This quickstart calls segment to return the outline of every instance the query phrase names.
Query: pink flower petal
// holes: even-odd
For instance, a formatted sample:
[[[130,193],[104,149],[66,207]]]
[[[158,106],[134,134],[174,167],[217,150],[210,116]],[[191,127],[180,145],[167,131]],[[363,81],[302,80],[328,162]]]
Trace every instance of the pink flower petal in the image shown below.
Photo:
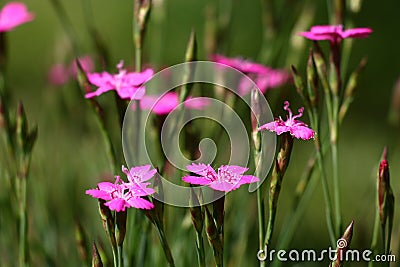
[[[141,187],[140,185],[135,185],[131,187],[128,186],[128,188],[131,192],[132,190],[133,195],[138,197],[143,196],[147,196],[151,195],[155,193],[155,190],[152,188],[146,188],[145,186]]]
[[[247,184],[256,182],[260,181],[258,177],[251,175],[242,175],[238,183],[238,184],[242,185],[240,184]]]
[[[140,105],[142,109],[151,109],[151,111],[158,115],[162,115],[170,113],[173,110],[177,107],[179,102],[178,97],[178,95],[174,92],[168,92],[160,97],[154,96],[144,96],[141,101]]]
[[[190,165],[186,166],[186,167],[189,171],[200,175],[204,174],[208,171],[214,170],[211,167],[211,166],[201,163],[199,164],[193,163]]]
[[[48,78],[47,78],[50,84],[57,86],[59,86],[63,85],[68,82],[69,76],[68,69],[62,64],[54,64],[50,69],[48,74]]]
[[[86,190],[85,193],[95,198],[97,198],[105,200],[110,200],[112,199],[110,195],[110,193],[97,189],[88,189],[90,190]]]
[[[226,65],[245,73],[256,73],[260,74],[269,72],[271,68],[265,66],[261,64],[252,62],[241,58],[230,58],[222,56],[217,54],[212,56],[212,60],[218,63]]]
[[[301,32],[300,35],[305,37],[311,40],[331,40],[329,41],[339,40],[347,38],[364,38],[369,36],[373,31],[369,28],[356,28],[345,30],[343,31],[343,25],[319,25],[311,27],[310,32]]]
[[[34,17],[33,13],[28,12],[26,5],[24,3],[16,2],[8,2],[3,8],[0,12],[0,32],[10,31],[11,30],[20,25],[28,22],[33,20],[35,18]]]
[[[306,126],[295,126],[290,129],[290,134],[299,139],[308,140],[312,138],[314,138],[315,132],[311,129]]]
[[[184,103],[185,107],[189,109],[202,110],[207,106],[210,105],[210,102],[208,98],[202,97],[188,97]]]
[[[235,165],[224,165],[222,166],[218,169],[222,171],[226,171],[236,174],[240,174],[240,175],[247,171],[249,169],[247,168]]]
[[[138,197],[132,197],[127,201],[130,206],[135,208],[142,209],[146,209],[148,210],[154,208],[154,204],[149,201],[145,199]]]
[[[273,132],[271,131],[275,131],[278,125],[279,125],[277,121],[272,121],[274,122],[270,122],[263,125],[258,128],[258,131],[263,131],[267,130]]]
[[[104,204],[110,208],[110,210],[114,210],[118,212],[123,211],[125,211],[126,206],[127,208],[126,202],[125,200],[117,198],[115,198]]]
[[[217,180],[219,181],[215,181],[210,184],[210,187],[215,190],[227,192],[237,189],[236,185],[223,180]]]
[[[187,175],[182,178],[183,181],[191,184],[202,185],[207,185],[213,182],[205,177],[200,177]]]
[[[93,58],[88,55],[84,55],[86,56],[80,57],[78,58],[79,62],[82,67],[83,71],[84,71],[87,73],[91,73],[93,72],[95,68]],[[72,77],[76,77],[77,73],[77,67],[76,62],[77,61],[73,60],[70,66],[70,70],[69,71]]]
[[[372,29],[368,28],[356,28],[352,29],[349,29],[344,31],[342,35],[342,38],[365,38],[369,36],[372,32]]]

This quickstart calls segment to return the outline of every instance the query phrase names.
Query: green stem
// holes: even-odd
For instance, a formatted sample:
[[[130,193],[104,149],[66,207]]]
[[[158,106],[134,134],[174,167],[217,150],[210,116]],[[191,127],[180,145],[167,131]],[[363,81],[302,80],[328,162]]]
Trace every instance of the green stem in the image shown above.
[[[338,146],[337,142],[338,138],[338,127],[339,123],[338,121],[339,101],[339,97],[334,95],[333,100],[333,106],[334,108],[332,116],[333,122],[331,125],[331,145],[332,161],[333,183],[334,200],[335,208],[336,236],[338,236],[342,231],[341,205],[340,202],[340,184],[339,179],[338,156]]]
[[[288,223],[283,226],[284,231],[282,231],[278,239],[277,249],[287,249],[289,246],[293,236],[297,229],[297,227],[303,216],[308,207],[319,181],[318,176],[313,176],[309,181],[304,192],[297,202],[298,203],[295,209],[292,213],[289,218]],[[273,261],[271,267],[279,267],[282,265],[282,261]]]
[[[372,240],[371,245],[371,251],[373,252],[373,256],[377,254],[377,250],[379,237],[379,230],[380,222],[379,209],[377,209],[375,217],[374,227]],[[374,265],[374,261],[370,261],[368,264],[368,267],[373,267]]]
[[[265,225],[264,206],[263,199],[261,189],[261,187],[260,186],[257,190],[257,198],[258,212],[259,230],[259,249],[262,250],[263,250],[264,243],[265,229]]]
[[[205,261],[205,257],[204,244],[202,234],[201,232],[197,232],[196,230],[196,243],[198,258],[198,266],[200,267],[204,267],[206,266]]]
[[[283,179],[290,160],[290,157],[293,145],[293,137],[289,133],[285,133],[281,135],[281,141],[280,150],[275,161],[274,167],[271,176],[269,196],[269,215],[267,229],[266,234],[264,239],[265,245],[267,249],[271,242],[274,228],[277,209],[280,192]]]
[[[323,157],[321,152],[318,148],[317,153],[317,162],[320,173],[322,184],[324,197],[326,213],[327,226],[331,243],[333,247],[336,245],[336,236],[334,230],[334,226],[332,216],[332,206],[331,197],[330,199],[328,184],[327,179],[325,174],[325,170],[323,161]]]
[[[164,253],[166,257],[168,264],[170,267],[174,267],[175,266],[172,254],[166,238],[165,233],[163,227],[156,221],[155,220],[154,224],[156,228],[159,239],[163,248]]]
[[[265,226],[265,216],[264,211],[265,207],[262,194],[262,185],[260,185],[257,189],[256,193],[257,195],[257,206],[258,214],[259,234],[259,249],[260,251],[264,250],[264,246]],[[255,149],[254,156],[255,164],[257,172],[256,173],[256,177],[260,177],[259,172],[261,168],[258,164],[260,157],[261,152],[256,150]],[[260,261],[260,267],[261,267],[265,266],[265,261]]]
[[[118,261],[117,263],[118,265],[116,266],[120,267],[123,267],[123,245],[118,245],[117,250]]]
[[[19,266],[21,267],[28,266],[28,257],[27,230],[27,210],[26,193],[27,189],[26,182],[27,182],[26,177],[17,177],[20,186],[19,189],[20,220],[19,225]]]

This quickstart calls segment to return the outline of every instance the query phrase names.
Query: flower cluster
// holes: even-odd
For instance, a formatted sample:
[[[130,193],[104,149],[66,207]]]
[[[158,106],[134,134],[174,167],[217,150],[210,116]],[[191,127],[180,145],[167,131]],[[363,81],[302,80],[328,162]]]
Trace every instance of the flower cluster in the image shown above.
[[[25,23],[32,21],[34,19],[34,15],[31,13],[27,11],[27,8],[25,4],[20,2],[9,2],[1,9],[0,14],[0,32],[6,32],[12,30],[18,26]]]
[[[156,174],[157,170],[155,169],[150,170],[150,165],[142,165],[144,166],[134,167],[129,170],[126,167],[122,166],[122,171],[127,175],[128,182],[122,181],[119,176],[116,176],[115,183],[103,182],[98,183],[97,188],[95,189],[86,190],[86,194],[93,196],[91,197],[102,199],[108,201],[104,204],[112,210],[119,212],[131,207],[142,209],[151,209],[155,206],[151,202],[141,197],[152,195],[155,191],[151,188],[147,188],[150,184],[149,180]]]
[[[244,175],[248,168],[232,165],[222,165],[216,172],[210,165],[202,164],[196,164],[194,163],[186,167],[191,172],[197,174],[198,176],[187,175],[182,178],[182,180],[188,183],[198,185],[207,185],[211,188],[215,190],[227,192],[234,190],[238,188],[243,184],[247,184],[257,182],[259,181],[259,178],[251,175]]]
[[[296,138],[306,140],[314,138],[315,132],[304,123],[296,119],[302,116],[304,109],[303,107],[298,110],[299,114],[294,116],[293,115],[291,110],[289,107],[289,102],[285,100],[284,105],[284,110],[288,111],[289,115],[285,121],[280,117],[275,119],[275,121],[263,125],[257,130],[262,131],[267,130],[272,132],[276,132],[277,136],[285,132],[289,132],[293,136]]]
[[[121,99],[138,100],[142,98],[145,92],[145,89],[143,85],[146,82],[152,77],[154,73],[152,69],[147,69],[142,72],[129,72],[123,68],[123,61],[117,64],[118,74],[111,74],[107,72],[95,73],[87,73],[88,81],[99,88],[96,91],[88,93],[84,96],[87,98],[91,98],[112,90],[115,90]]]
[[[289,73],[285,70],[279,69],[275,69],[265,66],[264,65],[240,58],[228,58],[221,55],[215,55],[211,58],[215,62],[229,66],[238,70],[249,76],[254,82],[260,90],[261,92],[265,93],[269,89],[276,88],[282,86],[290,81],[290,77]],[[239,82],[238,91],[239,95],[243,95],[247,94],[251,91],[252,83],[247,79],[243,79]]]

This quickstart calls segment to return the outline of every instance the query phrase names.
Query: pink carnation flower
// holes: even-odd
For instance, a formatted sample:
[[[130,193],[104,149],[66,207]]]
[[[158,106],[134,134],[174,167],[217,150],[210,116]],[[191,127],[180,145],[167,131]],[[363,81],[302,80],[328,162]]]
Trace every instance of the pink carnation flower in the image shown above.
[[[317,26],[312,26],[309,32],[301,32],[300,35],[308,39],[313,40],[328,40],[332,42],[339,42],[343,39],[350,38],[366,38],[372,33],[372,29],[368,28],[356,28],[345,30],[343,30],[343,25],[321,25]]]
[[[77,69],[76,62],[74,59],[69,66],[64,65],[59,63],[52,66],[49,70],[47,80],[48,78],[49,83],[56,86],[60,86],[65,84],[72,78],[76,78],[77,74]],[[93,59],[88,55],[84,55],[86,56],[80,57],[78,59],[82,67],[85,72],[93,72],[94,70],[94,64]]]
[[[94,85],[99,87],[96,91],[88,93],[84,96],[87,98],[91,98],[102,94],[111,90],[115,90],[121,99],[127,99],[131,100],[134,99],[138,100],[142,98],[145,92],[145,87],[141,86],[153,76],[153,69],[147,69],[140,73],[136,72],[129,72],[125,69],[123,69],[123,60],[117,66],[119,72],[116,74],[111,74],[107,72],[97,73],[89,73],[88,76],[89,81]]]
[[[60,86],[63,85],[68,82],[69,78],[69,76],[68,69],[62,64],[54,64],[50,69],[47,76],[47,79],[49,83],[56,86]]]
[[[33,13],[28,12],[27,8],[25,4],[20,2],[8,2],[3,8],[0,12],[0,32],[4,32],[12,30],[16,27],[22,24],[32,21],[34,17]]]
[[[160,97],[156,96],[148,95],[143,96],[140,102],[140,109],[147,110],[151,109],[152,112],[158,115],[164,115],[169,113],[175,109],[179,104],[179,98],[177,92],[169,92]],[[184,102],[184,106],[189,109],[194,109],[201,110],[210,103],[207,99],[200,97],[193,98],[190,97]]]
[[[221,55],[213,55],[212,60],[218,63],[226,65],[236,69],[251,77],[255,83],[262,93],[264,93],[269,89],[277,88],[289,82],[291,77],[286,70],[278,69],[274,69],[270,67],[265,66],[261,64],[240,58],[228,58]],[[248,94],[251,90],[252,84],[246,79],[242,79],[239,83],[238,87],[238,91],[239,95],[243,95]]]
[[[258,128],[259,131],[267,130],[272,132],[276,132],[277,136],[285,132],[290,132],[290,134],[296,138],[306,140],[314,138],[315,132],[304,123],[295,119],[302,116],[304,109],[303,107],[298,110],[299,114],[294,116],[293,115],[291,110],[289,107],[289,102],[285,100],[284,105],[284,110],[288,111],[289,115],[285,121],[280,117],[276,119],[272,122],[265,124]]]
[[[80,64],[82,68],[86,73],[90,73],[94,71],[95,67],[94,62],[91,56],[87,55],[83,56],[78,58]],[[75,60],[73,60],[69,67],[69,73],[72,77],[76,77],[77,75],[77,65]]]
[[[251,73],[264,74],[269,72],[272,68],[265,66],[264,65],[240,58],[230,58],[220,55],[217,54],[212,56],[212,60],[218,63],[226,65],[236,69],[244,73]]]
[[[216,172],[210,165],[202,164],[197,164],[193,163],[192,165],[188,165],[187,168],[190,172],[197,174],[198,176],[185,175],[182,180],[188,183],[198,185],[207,185],[211,188],[215,190],[227,192],[234,190],[238,188],[243,184],[247,184],[257,182],[259,181],[259,178],[251,175],[242,175],[249,169],[244,167],[232,165],[222,165]]]
[[[151,209],[155,206],[151,202],[141,197],[150,195],[154,193],[154,189],[146,187],[151,184],[148,181],[154,176],[157,171],[154,169],[150,171],[150,165],[143,165],[145,166],[134,167],[129,170],[123,166],[122,169],[127,176],[128,182],[122,181],[119,176],[116,176],[115,183],[106,182],[102,182],[97,185],[97,189],[86,190],[86,194],[93,196],[91,197],[102,199],[108,201],[104,204],[112,210],[119,212],[131,207],[142,209]]]

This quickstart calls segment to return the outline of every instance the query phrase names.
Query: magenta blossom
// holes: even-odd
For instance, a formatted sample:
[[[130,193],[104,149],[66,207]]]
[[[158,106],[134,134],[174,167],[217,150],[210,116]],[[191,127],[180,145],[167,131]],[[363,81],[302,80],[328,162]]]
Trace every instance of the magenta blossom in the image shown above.
[[[179,98],[177,92],[168,92],[160,97],[149,95],[144,95],[140,101],[140,109],[147,110],[151,109],[152,112],[158,115],[164,115],[169,113],[175,109],[179,104]],[[206,98],[200,97],[193,98],[189,97],[183,104],[185,108],[201,110],[209,104],[209,102]]]
[[[356,28],[345,30],[343,30],[343,25],[322,25],[318,26],[312,26],[309,32],[301,32],[300,35],[308,39],[317,41],[318,40],[328,40],[332,42],[339,42],[343,39],[350,38],[366,38],[372,33],[372,29],[368,28]]]
[[[289,115],[286,121],[283,121],[281,117],[275,119],[275,121],[265,124],[258,128],[259,131],[267,130],[272,132],[276,132],[277,136],[285,132],[290,132],[290,134],[296,138],[306,140],[314,138],[315,132],[311,129],[304,123],[295,119],[302,116],[304,109],[303,107],[298,110],[299,114],[294,116],[293,115],[291,110],[289,107],[289,102],[285,100],[284,105],[284,110],[288,111]]]
[[[196,174],[200,176],[196,176],[186,175],[181,179],[186,182],[191,184],[202,185],[207,185],[211,188],[215,190],[227,192],[234,190],[238,188],[243,184],[247,184],[257,182],[259,181],[259,178],[251,175],[242,175],[249,169],[244,167],[232,165],[223,165],[217,169],[217,173],[210,165],[202,164],[198,164],[192,163],[192,165],[188,165],[187,169],[191,172]]]
[[[221,55],[213,55],[212,60],[218,63],[226,65],[236,69],[242,72],[250,77],[258,87],[263,94],[269,89],[277,88],[289,82],[291,77],[287,71],[282,69],[274,69],[270,67],[265,66],[261,64],[240,58],[228,58]],[[239,95],[244,95],[250,92],[252,85],[248,79],[241,79],[238,86],[238,91]]]
[[[93,60],[91,56],[87,55],[83,56],[78,58],[80,64],[82,68],[86,73],[90,73],[94,71],[95,67],[95,65]],[[77,75],[77,67],[76,60],[73,60],[70,65],[69,68],[69,73],[71,76],[75,78]]]
[[[86,190],[86,194],[93,196],[91,197],[102,199],[108,201],[104,204],[112,210],[119,212],[131,207],[142,209],[151,209],[155,206],[151,202],[141,197],[152,195],[155,192],[154,189],[146,187],[151,184],[148,181],[154,176],[157,171],[154,169],[150,171],[150,165],[143,165],[145,166],[134,167],[129,170],[123,166],[122,169],[127,176],[128,182],[122,181],[118,175],[116,178],[115,183],[106,182],[102,182],[98,184],[96,189]]]
[[[115,90],[121,99],[138,100],[142,98],[145,92],[145,88],[142,85],[150,79],[153,75],[153,69],[147,69],[142,72],[129,72],[123,68],[123,60],[117,66],[119,72],[116,74],[111,74],[107,72],[97,73],[89,73],[88,76],[89,81],[94,85],[99,87],[96,91],[88,93],[84,96],[87,98],[91,98],[102,94],[111,90]]]
[[[50,69],[48,73],[48,77],[47,78],[50,84],[57,86],[60,86],[65,84],[72,78],[76,78],[77,74],[77,70],[76,61],[74,60],[70,63],[69,67],[68,65],[60,64],[60,63],[53,65]],[[89,73],[94,71],[94,64],[93,59],[88,55],[83,56],[78,58],[82,68],[85,72]]]
[[[60,86],[66,84],[68,81],[70,77],[69,78],[68,68],[66,67],[62,64],[54,64],[50,69],[47,76],[47,79],[49,83],[56,86]]]
[[[217,54],[212,56],[212,60],[218,63],[226,65],[236,69],[244,73],[251,73],[264,74],[269,72],[272,68],[263,65],[258,63],[252,62],[252,61],[237,57],[238,58],[230,58],[220,55]]]
[[[3,8],[0,12],[0,32],[4,32],[12,30],[16,27],[22,24],[32,21],[34,17],[33,13],[28,12],[27,8],[25,4],[20,2],[8,2]]]

